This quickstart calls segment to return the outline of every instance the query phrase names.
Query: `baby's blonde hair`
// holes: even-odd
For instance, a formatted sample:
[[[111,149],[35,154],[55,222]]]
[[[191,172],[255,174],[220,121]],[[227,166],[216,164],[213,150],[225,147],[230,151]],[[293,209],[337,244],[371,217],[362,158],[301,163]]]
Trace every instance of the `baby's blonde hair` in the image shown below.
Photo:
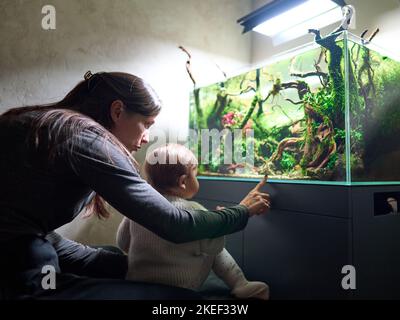
[[[170,188],[178,186],[178,180],[180,176],[189,174],[191,169],[198,163],[194,154],[186,147],[182,145],[170,143],[155,149],[147,154],[144,166],[144,172],[147,180],[154,188],[160,192],[165,192]]]

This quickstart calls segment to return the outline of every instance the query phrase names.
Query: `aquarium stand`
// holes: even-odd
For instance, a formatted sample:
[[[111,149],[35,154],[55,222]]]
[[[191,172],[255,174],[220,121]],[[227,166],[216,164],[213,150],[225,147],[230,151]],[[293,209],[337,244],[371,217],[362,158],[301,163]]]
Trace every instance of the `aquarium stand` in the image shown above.
[[[400,299],[400,214],[392,212],[391,205],[400,193],[400,185],[381,186],[377,185],[352,186],[336,185],[269,183],[266,189],[272,196],[272,210],[265,216],[251,218],[245,230],[227,237],[227,248],[243,268],[249,280],[265,281],[271,286],[271,299]],[[210,209],[214,209],[218,205],[227,206],[237,204],[256,183],[239,181],[200,179],[200,191],[195,199]],[[345,266],[354,266],[356,274],[355,289],[343,289],[341,280],[348,275]]]

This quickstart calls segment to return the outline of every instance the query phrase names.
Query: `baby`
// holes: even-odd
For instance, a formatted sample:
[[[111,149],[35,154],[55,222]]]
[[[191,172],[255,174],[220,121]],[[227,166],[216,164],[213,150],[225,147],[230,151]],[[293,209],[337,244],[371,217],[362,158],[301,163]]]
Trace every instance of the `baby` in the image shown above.
[[[126,279],[137,281],[157,283],[198,290],[207,278],[211,270],[227,284],[231,290],[231,294],[238,298],[257,298],[267,300],[269,296],[269,286],[262,282],[248,281],[240,268],[224,246],[226,241],[224,237],[202,240],[179,244],[172,243],[161,238],[128,218],[124,218],[118,229],[117,236],[117,244],[124,251],[128,253],[129,267]],[[176,144],[168,144],[148,154],[144,168],[144,172],[150,184],[175,206],[183,209],[208,210],[198,203],[186,200],[191,198],[198,192],[199,184],[196,177],[197,173],[197,161],[193,153],[184,146]],[[160,160],[155,163],[155,159]]]

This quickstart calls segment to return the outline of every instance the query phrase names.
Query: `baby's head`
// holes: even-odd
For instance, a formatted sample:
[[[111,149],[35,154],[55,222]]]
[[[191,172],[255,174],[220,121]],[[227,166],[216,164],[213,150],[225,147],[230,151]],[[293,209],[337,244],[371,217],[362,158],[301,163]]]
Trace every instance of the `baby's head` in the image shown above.
[[[198,192],[199,186],[196,176],[197,174],[197,160],[194,154],[189,149],[182,145],[176,144],[168,144],[154,150],[147,155],[144,167],[144,172],[149,183],[158,191],[163,194],[177,196],[186,199],[190,199]]]

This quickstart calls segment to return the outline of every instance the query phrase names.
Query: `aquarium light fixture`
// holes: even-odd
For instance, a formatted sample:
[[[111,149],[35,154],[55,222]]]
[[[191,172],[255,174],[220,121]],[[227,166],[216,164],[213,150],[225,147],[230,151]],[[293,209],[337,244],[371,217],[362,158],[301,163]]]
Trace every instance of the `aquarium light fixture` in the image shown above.
[[[275,0],[242,18],[237,21],[244,27],[243,33],[247,32],[251,30],[264,34],[273,38],[278,36],[285,39],[290,40],[305,34],[308,32],[308,29],[318,29],[341,20],[343,16],[341,8],[347,4],[342,0]]]

